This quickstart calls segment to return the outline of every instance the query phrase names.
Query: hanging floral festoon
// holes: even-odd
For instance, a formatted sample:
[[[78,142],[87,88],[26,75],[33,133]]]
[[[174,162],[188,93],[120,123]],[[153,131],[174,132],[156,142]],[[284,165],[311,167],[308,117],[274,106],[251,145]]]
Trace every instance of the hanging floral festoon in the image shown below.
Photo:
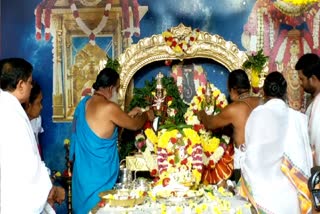
[[[250,70],[251,74],[250,77],[252,89],[254,93],[258,93],[259,91],[260,80],[262,73],[263,70],[266,65],[268,58],[268,57],[263,54],[263,50],[262,49],[257,52],[258,53],[253,53],[248,55],[248,59],[243,63],[243,68],[246,69]]]
[[[45,40],[49,40],[51,36],[50,30],[51,20],[51,11],[57,0],[42,0],[37,6],[35,10],[35,14],[36,34],[36,39],[39,40],[41,39],[42,23],[42,16],[44,15],[43,20],[45,29],[44,28],[45,36]],[[44,10],[44,14],[43,13]]]
[[[77,7],[74,0],[69,0],[70,6],[71,9],[76,22],[82,31],[88,36],[90,40],[88,41],[92,44],[95,44],[95,41],[96,35],[100,33],[105,26],[107,22],[109,15],[110,9],[111,11],[112,0],[106,0],[106,7],[105,5],[103,16],[100,22],[97,27],[92,30],[85,24],[81,18]]]

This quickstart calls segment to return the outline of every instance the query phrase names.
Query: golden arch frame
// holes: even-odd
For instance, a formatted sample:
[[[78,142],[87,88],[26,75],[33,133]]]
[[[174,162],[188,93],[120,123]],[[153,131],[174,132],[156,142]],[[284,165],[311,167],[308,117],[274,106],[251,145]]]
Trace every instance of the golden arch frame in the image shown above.
[[[230,41],[227,41],[222,37],[218,35],[212,35],[207,32],[200,31],[198,35],[197,39],[187,51],[180,53],[176,53],[172,48],[168,46],[164,38],[161,34],[155,35],[142,39],[136,44],[134,44],[129,47],[119,56],[120,70],[120,81],[119,98],[122,108],[126,109],[132,97],[132,78],[137,71],[148,64],[156,61],[169,60],[173,60],[177,59],[181,60],[195,58],[206,58],[211,59],[223,65],[230,71],[235,69],[242,68],[242,65],[248,58],[245,52],[239,50],[237,46]],[[192,31],[191,27],[187,27],[180,23],[179,25],[170,29],[171,32],[174,36],[179,37],[190,34]],[[260,85],[262,85],[264,78],[260,78]],[[247,71],[250,78],[251,71]]]

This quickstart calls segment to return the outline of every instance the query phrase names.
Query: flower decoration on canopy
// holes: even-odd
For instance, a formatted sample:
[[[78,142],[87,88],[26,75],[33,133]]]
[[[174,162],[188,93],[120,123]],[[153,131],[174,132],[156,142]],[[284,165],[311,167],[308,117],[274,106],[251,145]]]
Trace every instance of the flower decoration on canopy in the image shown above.
[[[166,43],[174,52],[178,54],[182,54],[186,52],[194,43],[197,40],[199,32],[200,32],[199,29],[195,29],[188,34],[182,35],[177,36],[173,34],[171,30],[168,30],[162,33],[162,35],[164,38]]]
[[[197,90],[197,94],[192,100],[190,105],[185,114],[185,120],[188,125],[193,125],[195,130],[200,134],[202,144],[203,154],[203,164],[204,166],[202,180],[204,183],[208,183],[213,184],[217,183],[221,180],[226,179],[230,177],[233,170],[233,148],[231,143],[230,145],[230,137],[219,132],[213,132],[206,130],[204,126],[200,122],[197,117],[196,113],[201,110],[205,110],[207,114],[214,115],[218,114],[223,108],[227,106],[227,100],[225,95],[217,88],[213,84],[207,83],[206,87],[199,86]]]
[[[318,0],[282,0],[284,1],[292,4],[295,5],[301,6],[311,4],[318,2],[320,1]]]

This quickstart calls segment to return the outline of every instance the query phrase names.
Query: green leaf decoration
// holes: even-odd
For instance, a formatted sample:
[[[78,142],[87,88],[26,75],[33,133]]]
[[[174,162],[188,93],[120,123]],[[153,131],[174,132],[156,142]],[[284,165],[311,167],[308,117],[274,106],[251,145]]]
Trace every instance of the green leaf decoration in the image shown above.
[[[162,83],[165,89],[167,94],[165,95],[172,97],[172,102],[169,108],[173,108],[177,110],[177,114],[173,117],[169,117],[169,115],[166,119],[165,124],[178,124],[185,123],[184,119],[184,115],[188,107],[188,105],[184,103],[180,96],[180,94],[177,86],[175,82],[174,78],[165,76],[162,79]],[[156,79],[154,78],[153,77],[151,81],[145,81],[145,86],[142,88],[134,88],[133,95],[134,93],[133,98],[129,105],[130,110],[136,106],[138,106],[144,108],[148,106],[152,106],[153,102],[153,97],[152,92],[156,92]]]
[[[118,72],[119,73],[120,64],[117,59],[114,59],[110,58],[107,54],[107,62],[105,66],[106,68],[110,68]]]
[[[264,66],[268,59],[268,56],[266,56],[263,54],[263,50],[261,48],[256,54],[248,55],[248,60],[246,60],[243,64],[243,68],[246,69],[251,69],[257,71],[259,74],[262,71]]]

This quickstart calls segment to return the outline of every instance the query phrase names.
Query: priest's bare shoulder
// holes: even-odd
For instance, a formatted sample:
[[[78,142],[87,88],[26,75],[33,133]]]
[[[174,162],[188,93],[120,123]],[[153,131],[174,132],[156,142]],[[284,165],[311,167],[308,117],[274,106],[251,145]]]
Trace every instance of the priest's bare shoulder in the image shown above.
[[[153,119],[153,111],[142,112],[140,108],[134,108],[131,112],[127,113],[122,110],[119,105],[107,99],[102,96],[97,95],[96,97],[95,94],[92,98],[87,101],[86,110],[87,108],[86,114],[86,118],[88,123],[90,127],[97,135],[101,137],[106,138],[110,137],[114,131],[115,126],[117,126],[128,129],[133,130],[137,130],[141,128],[148,119],[151,120]]]
[[[233,126],[233,138],[236,146],[238,147],[244,143],[244,131],[246,122],[252,110],[262,102],[262,98],[258,97],[251,96],[243,99],[239,99],[233,102],[224,108],[219,114],[215,115],[208,115],[203,111],[199,112],[199,118],[204,125],[208,129],[213,130],[225,127],[229,125]]]
[[[208,129],[213,130],[231,125],[233,128],[233,139],[236,146],[237,147],[244,143],[244,130],[246,122],[252,110],[260,104],[262,103],[262,98],[255,96],[251,95],[250,90],[250,83],[246,73],[242,70],[238,69],[231,72],[228,78],[228,89],[230,97],[233,102],[225,107],[219,114],[213,115],[207,115],[205,111],[201,111],[198,113],[198,117],[202,124]]]

